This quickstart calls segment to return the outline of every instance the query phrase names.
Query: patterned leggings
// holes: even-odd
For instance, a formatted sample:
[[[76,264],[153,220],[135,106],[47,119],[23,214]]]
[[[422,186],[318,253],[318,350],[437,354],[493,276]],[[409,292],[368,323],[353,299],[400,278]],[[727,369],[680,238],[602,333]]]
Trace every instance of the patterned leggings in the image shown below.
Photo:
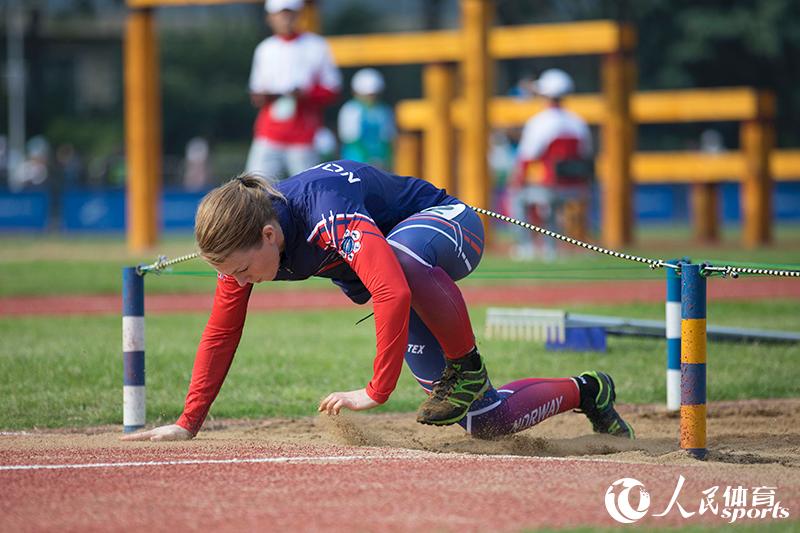
[[[412,295],[408,346],[405,359],[412,373],[422,387],[429,392],[442,374],[446,358],[458,358],[469,352],[476,344],[468,313],[461,293],[455,283],[475,270],[482,256],[484,232],[481,220],[475,212],[454,199],[452,203],[427,209],[411,216],[395,226],[387,237],[405,273]],[[526,429],[551,416],[578,407],[580,398],[577,385],[572,378],[550,379],[528,378],[511,382],[496,389],[491,386],[482,399],[475,402],[467,415],[460,423],[467,431],[477,437],[486,438],[513,433]]]

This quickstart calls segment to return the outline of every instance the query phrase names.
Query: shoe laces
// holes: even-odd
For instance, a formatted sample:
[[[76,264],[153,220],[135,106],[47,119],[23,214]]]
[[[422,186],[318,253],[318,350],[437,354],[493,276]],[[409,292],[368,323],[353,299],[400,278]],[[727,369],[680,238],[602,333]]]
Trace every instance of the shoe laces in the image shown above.
[[[445,399],[454,388],[459,376],[459,370],[453,365],[447,365],[440,379],[434,382],[433,387],[433,396],[441,400]]]

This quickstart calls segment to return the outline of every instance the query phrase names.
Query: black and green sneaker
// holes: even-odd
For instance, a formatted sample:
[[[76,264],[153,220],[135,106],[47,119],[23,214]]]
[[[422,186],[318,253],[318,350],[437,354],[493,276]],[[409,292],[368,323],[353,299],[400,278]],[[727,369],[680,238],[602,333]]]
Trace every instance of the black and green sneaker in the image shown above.
[[[595,379],[599,386],[599,390],[594,398],[588,398],[581,402],[581,407],[577,412],[584,413],[591,422],[594,432],[635,439],[635,435],[632,426],[625,422],[613,407],[616,396],[614,382],[610,376],[602,372],[591,371],[580,374],[579,379]]]
[[[489,386],[486,368],[479,353],[476,351],[458,360],[447,360],[445,369],[440,380],[434,382],[432,393],[427,400],[420,405],[418,412],[417,421],[424,424],[435,425],[450,425],[459,422],[467,413],[472,403],[481,398]],[[479,366],[478,370],[472,370],[475,366]]]

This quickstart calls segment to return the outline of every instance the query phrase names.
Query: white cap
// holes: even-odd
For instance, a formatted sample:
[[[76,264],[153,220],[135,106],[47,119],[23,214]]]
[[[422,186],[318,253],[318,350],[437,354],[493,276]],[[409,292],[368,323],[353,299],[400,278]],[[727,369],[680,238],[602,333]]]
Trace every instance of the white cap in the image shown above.
[[[363,68],[356,72],[351,81],[351,86],[354,93],[364,95],[374,95],[382,92],[385,86],[384,78],[379,71],[373,68]]]
[[[273,14],[284,10],[301,11],[304,5],[304,0],[265,0],[265,9],[268,13]]]
[[[571,77],[567,73],[560,69],[546,69],[534,83],[534,91],[539,94],[549,98],[559,98],[574,91],[574,83]]]

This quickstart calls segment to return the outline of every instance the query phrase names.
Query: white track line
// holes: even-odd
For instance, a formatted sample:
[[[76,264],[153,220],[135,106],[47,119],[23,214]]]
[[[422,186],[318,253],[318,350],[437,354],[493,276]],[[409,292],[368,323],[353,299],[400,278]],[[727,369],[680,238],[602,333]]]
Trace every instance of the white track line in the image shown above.
[[[0,465],[0,471],[15,470],[49,470],[72,469],[101,468],[118,468],[137,467],[218,464],[280,463],[330,463],[359,461],[373,459],[386,459],[390,457],[370,456],[335,456],[307,457],[300,456],[296,457],[284,457],[213,459],[154,461],[130,462],[99,463],[65,464]]]
[[[441,461],[450,460],[491,461],[497,460],[504,461],[508,460],[540,462],[580,462],[611,463],[622,462],[626,464],[637,464],[605,458],[587,457],[539,457],[516,455],[482,455],[458,453],[440,453],[419,451],[413,453],[398,455],[374,455],[274,457],[215,459],[178,460],[154,461],[97,463],[57,464],[0,465],[0,471],[51,470],[61,470],[103,468],[125,468],[146,467],[217,464],[260,464],[269,463],[290,464],[294,463],[309,464],[318,464],[369,461],[411,461],[424,459]]]

